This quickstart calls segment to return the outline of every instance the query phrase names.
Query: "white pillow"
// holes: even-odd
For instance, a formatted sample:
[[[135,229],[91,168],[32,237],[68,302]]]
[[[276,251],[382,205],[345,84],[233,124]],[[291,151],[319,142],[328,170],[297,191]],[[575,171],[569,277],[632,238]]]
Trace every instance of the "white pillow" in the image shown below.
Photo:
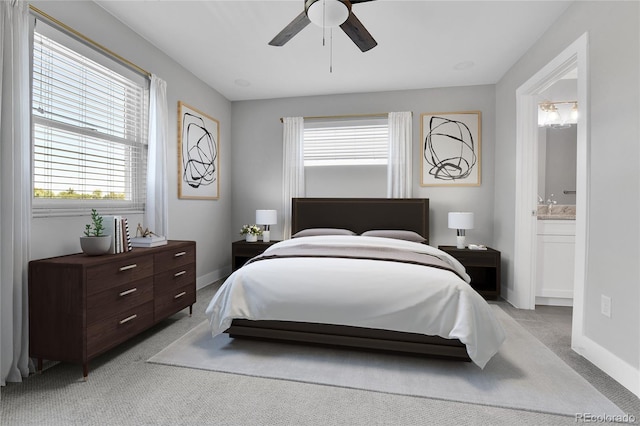
[[[334,235],[356,235],[356,233],[352,231],[346,229],[332,228],[308,228],[310,229],[305,229],[298,232],[293,235],[292,238],[301,237],[311,236]]]
[[[425,242],[426,240],[424,237],[417,233],[412,231],[400,230],[371,230],[363,233],[360,235],[365,236],[378,237],[391,238],[421,243]]]

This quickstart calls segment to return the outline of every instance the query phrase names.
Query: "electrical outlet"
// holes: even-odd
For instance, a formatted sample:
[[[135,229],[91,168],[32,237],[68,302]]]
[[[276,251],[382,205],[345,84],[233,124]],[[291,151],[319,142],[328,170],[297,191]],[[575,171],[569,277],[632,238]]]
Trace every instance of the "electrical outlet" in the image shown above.
[[[611,298],[607,296],[603,295],[601,295],[601,313],[605,316],[609,318],[611,318]]]

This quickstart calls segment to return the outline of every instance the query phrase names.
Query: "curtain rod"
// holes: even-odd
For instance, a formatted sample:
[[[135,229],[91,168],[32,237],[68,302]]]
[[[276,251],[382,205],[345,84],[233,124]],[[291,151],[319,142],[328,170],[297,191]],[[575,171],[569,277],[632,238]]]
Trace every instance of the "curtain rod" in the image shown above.
[[[335,115],[331,116],[307,116],[303,117],[304,120],[325,119],[329,119],[352,118],[376,117],[386,117],[390,113],[384,112],[385,113],[362,114]],[[280,120],[281,124],[283,121],[283,117],[281,117]]]
[[[102,45],[85,36],[74,29],[65,24],[32,5],[29,5],[29,9],[34,13],[45,19],[66,31],[70,33],[74,36],[100,50],[116,59],[127,66],[144,75],[150,78],[151,77],[151,73],[119,55]]]

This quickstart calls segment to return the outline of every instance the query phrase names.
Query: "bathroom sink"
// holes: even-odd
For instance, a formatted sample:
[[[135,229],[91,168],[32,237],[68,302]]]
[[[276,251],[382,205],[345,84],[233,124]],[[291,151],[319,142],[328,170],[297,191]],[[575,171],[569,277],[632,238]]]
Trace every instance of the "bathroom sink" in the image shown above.
[[[549,206],[545,205],[538,205],[537,214],[537,220],[575,220],[576,209],[576,205],[552,205],[549,209]]]

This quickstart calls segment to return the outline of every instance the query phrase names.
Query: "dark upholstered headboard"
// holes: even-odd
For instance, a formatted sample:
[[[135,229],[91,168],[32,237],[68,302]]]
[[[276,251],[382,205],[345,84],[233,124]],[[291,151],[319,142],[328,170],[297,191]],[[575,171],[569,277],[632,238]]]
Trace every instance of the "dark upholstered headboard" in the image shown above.
[[[389,229],[414,231],[423,236],[429,242],[429,199],[423,199],[353,198],[292,198],[292,234],[304,229],[315,228],[342,228],[351,230],[359,234],[369,230]]]

